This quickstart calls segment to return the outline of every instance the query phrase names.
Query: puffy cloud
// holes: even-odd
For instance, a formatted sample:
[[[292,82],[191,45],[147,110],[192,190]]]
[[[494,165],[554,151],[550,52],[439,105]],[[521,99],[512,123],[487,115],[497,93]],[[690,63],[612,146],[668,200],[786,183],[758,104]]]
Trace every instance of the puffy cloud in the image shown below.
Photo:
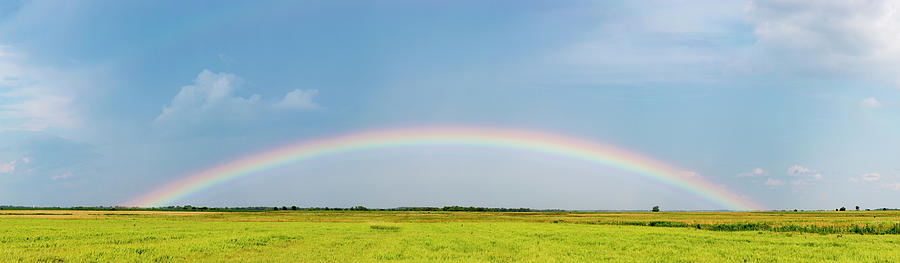
[[[798,165],[793,165],[787,169],[787,174],[791,176],[799,176],[810,172],[811,170],[805,167]]]
[[[800,165],[793,165],[787,169],[787,175],[796,178],[790,182],[792,185],[797,186],[807,185],[820,180],[823,178],[822,174]]]
[[[19,160],[14,160],[4,163],[0,163],[0,174],[6,174],[14,172],[16,168],[26,164],[29,164],[32,160],[28,157],[25,157],[21,158],[21,163],[19,163]]]
[[[225,73],[214,73],[208,70],[202,70],[195,79],[192,85],[183,86],[179,92],[172,100],[169,105],[164,107],[161,114],[156,118],[156,122],[164,122],[179,119],[191,121],[201,121],[212,116],[228,118],[237,118],[249,115],[261,98],[258,94],[246,98],[234,96],[233,92],[243,82],[237,75]]]
[[[784,181],[776,179],[771,178],[767,178],[767,179],[764,183],[764,185],[769,186],[776,186],[783,185],[784,183]]]
[[[864,99],[860,102],[860,106],[864,107],[865,108],[878,108],[882,106],[882,104],[877,100],[873,97],[871,97],[869,98]]]
[[[769,175],[763,169],[759,168],[756,168],[752,170],[751,171],[738,174],[737,177],[747,177],[762,176]]]
[[[815,173],[808,176],[808,177],[814,180],[818,180],[822,179],[822,177],[821,173]]]
[[[4,174],[13,172],[15,170],[17,161],[14,160],[6,163],[0,164],[0,174]]]
[[[881,175],[878,173],[866,173],[861,175],[860,174],[860,178],[865,181],[870,182],[876,181],[880,179]]]
[[[303,90],[297,89],[287,93],[281,101],[273,104],[268,104],[263,102],[260,95],[255,94],[248,97],[234,95],[244,82],[239,76],[228,73],[217,73],[206,70],[202,70],[194,80],[191,85],[183,86],[171,101],[168,106],[164,106],[161,113],[154,121],[159,124],[164,123],[210,123],[246,120],[257,115],[268,108],[315,110],[321,107],[313,101],[319,90]]]
[[[701,176],[698,172],[694,171],[681,171],[680,174],[682,177],[687,178],[700,178]]]
[[[70,178],[72,175],[73,174],[69,171],[66,172],[61,174],[55,175],[51,177],[51,180],[67,179]]]
[[[313,110],[321,108],[318,104],[313,101],[313,97],[314,97],[318,94],[318,90],[304,90],[296,89],[292,91],[287,93],[282,100],[274,105],[275,108],[290,109]]]

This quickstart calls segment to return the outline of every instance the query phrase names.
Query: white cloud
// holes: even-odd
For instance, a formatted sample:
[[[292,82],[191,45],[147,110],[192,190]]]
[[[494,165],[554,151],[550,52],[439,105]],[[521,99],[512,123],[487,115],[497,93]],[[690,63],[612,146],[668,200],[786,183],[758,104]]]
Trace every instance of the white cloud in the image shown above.
[[[820,180],[822,179],[822,175],[819,173],[814,173],[816,174],[812,174],[808,176],[810,178],[814,180]]]
[[[811,170],[805,167],[798,165],[793,165],[787,169],[787,174],[791,176],[799,176],[810,172]]]
[[[313,101],[313,97],[317,96],[318,90],[304,90],[296,89],[292,91],[287,93],[282,100],[273,106],[277,108],[288,109],[294,109],[313,110],[318,109],[321,107]]]
[[[882,106],[882,104],[873,97],[871,97],[869,98],[863,99],[860,103],[861,106],[865,108],[878,108]]]
[[[895,83],[900,80],[900,44],[900,10],[897,2],[890,0],[846,1],[753,0],[748,7],[746,13],[749,22],[754,25],[754,33],[758,39],[757,43],[764,52],[779,63],[769,63],[770,66],[791,67],[795,72],[825,75],[836,73],[871,77]]]
[[[23,164],[27,164],[31,162],[31,159],[28,157],[25,157],[21,158],[21,163],[19,163],[19,160],[14,160],[4,163],[0,163],[0,174],[6,174],[14,172],[17,168],[21,167]]]
[[[202,70],[195,79],[191,85],[183,86],[171,101],[168,106],[164,106],[159,116],[155,119],[155,123],[195,123],[229,121],[247,120],[268,108],[312,110],[320,109],[319,105],[312,100],[318,92],[317,90],[303,90],[297,89],[287,93],[282,100],[277,103],[271,104],[265,103],[261,100],[261,96],[255,94],[248,97],[242,97],[234,94],[240,89],[243,81],[239,76],[228,73],[217,73],[206,70]]]
[[[860,177],[863,180],[867,182],[873,182],[879,180],[881,176],[879,173],[867,173],[860,175]]]
[[[556,67],[567,80],[618,83],[688,82],[711,83],[730,80],[737,76],[781,75],[791,78],[813,78],[842,77],[861,78],[900,87],[900,29],[900,3],[894,0],[836,1],[761,0],[741,1],[681,1],[651,0],[612,4],[604,1],[557,14],[569,17],[587,17],[583,21],[597,21],[592,30],[576,42],[551,55],[552,59],[562,62],[560,67]],[[600,10],[616,10],[616,16],[601,16],[608,13]]]
[[[694,171],[681,171],[680,174],[682,177],[687,178],[700,178],[701,176],[700,174]]]
[[[72,173],[70,172],[66,172],[58,175],[55,175],[51,177],[52,180],[67,179],[71,177],[72,175]]]
[[[183,86],[179,92],[172,100],[169,105],[164,107],[161,114],[156,119],[157,123],[179,119],[193,121],[201,121],[210,117],[235,118],[245,117],[253,112],[260,99],[260,95],[253,95],[247,98],[232,95],[242,81],[237,75],[225,73],[214,73],[208,70],[202,70],[195,79],[192,85]]]
[[[598,10],[615,8],[617,14],[614,19],[595,17],[586,21],[603,21],[595,25],[595,32],[577,44],[568,47],[555,55],[574,66],[565,71],[577,73],[572,77],[587,77],[608,82],[667,81],[712,82],[737,75],[778,74],[813,77],[842,76],[861,77],[900,86],[900,18],[900,3],[893,0],[839,1],[754,0],[748,1],[642,1],[612,6],[602,3],[563,14],[569,16],[598,14]],[[746,32],[727,25],[748,24],[752,32]]]
[[[749,177],[760,176],[769,175],[763,169],[759,168],[756,168],[752,170],[751,171],[738,174],[737,177]]]
[[[786,172],[787,175],[794,178],[790,183],[795,186],[801,186],[808,185],[823,178],[822,174],[800,165],[793,165],[788,168]]]
[[[0,174],[5,174],[13,172],[15,170],[17,161],[14,160],[6,163],[0,164]]]
[[[764,183],[764,185],[769,186],[776,186],[783,185],[784,183],[784,181],[776,179],[771,178],[767,178],[767,179]]]

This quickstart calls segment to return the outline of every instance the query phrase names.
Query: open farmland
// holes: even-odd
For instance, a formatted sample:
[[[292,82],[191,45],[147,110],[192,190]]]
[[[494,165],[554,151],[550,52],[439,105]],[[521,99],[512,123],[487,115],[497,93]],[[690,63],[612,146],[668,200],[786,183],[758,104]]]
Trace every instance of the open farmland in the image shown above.
[[[211,212],[105,211],[35,210],[0,210],[0,255],[5,262],[162,261],[319,261],[342,262],[387,261],[535,262],[558,261],[690,261],[767,262],[778,261],[815,262],[828,261],[851,262],[900,262],[900,237],[897,233],[900,213],[892,211],[830,212],[671,212],[649,213],[542,213],[327,211]]]

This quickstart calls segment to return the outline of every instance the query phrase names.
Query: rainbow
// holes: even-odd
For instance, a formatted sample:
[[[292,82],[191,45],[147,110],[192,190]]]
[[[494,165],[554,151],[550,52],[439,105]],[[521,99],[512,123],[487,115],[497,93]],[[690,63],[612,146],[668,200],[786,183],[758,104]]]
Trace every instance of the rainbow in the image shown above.
[[[699,177],[654,160],[602,144],[581,139],[545,133],[516,129],[469,127],[415,127],[411,128],[377,130],[307,141],[303,141],[236,159],[187,176],[156,189],[126,203],[127,206],[146,207],[157,207],[173,203],[187,196],[226,182],[242,177],[254,175],[263,175],[262,171],[287,164],[342,153],[375,149],[418,146],[447,145],[489,147],[537,152],[591,162],[615,168],[654,180],[686,191],[730,210],[761,210],[761,206],[746,198],[731,192],[724,186],[713,184]]]

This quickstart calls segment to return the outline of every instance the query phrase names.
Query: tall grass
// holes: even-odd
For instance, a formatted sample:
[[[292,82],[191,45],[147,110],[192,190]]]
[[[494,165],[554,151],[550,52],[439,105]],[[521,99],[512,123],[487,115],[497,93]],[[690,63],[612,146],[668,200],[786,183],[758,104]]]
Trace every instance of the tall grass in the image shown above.
[[[714,231],[762,231],[785,232],[815,233],[820,234],[850,234],[873,235],[895,235],[900,234],[900,223],[881,223],[846,225],[800,225],[780,223],[761,223],[751,222],[741,223],[693,224],[681,222],[667,221],[613,221],[607,222],[601,221],[596,224],[615,225],[646,226],[655,227],[680,227]]]

